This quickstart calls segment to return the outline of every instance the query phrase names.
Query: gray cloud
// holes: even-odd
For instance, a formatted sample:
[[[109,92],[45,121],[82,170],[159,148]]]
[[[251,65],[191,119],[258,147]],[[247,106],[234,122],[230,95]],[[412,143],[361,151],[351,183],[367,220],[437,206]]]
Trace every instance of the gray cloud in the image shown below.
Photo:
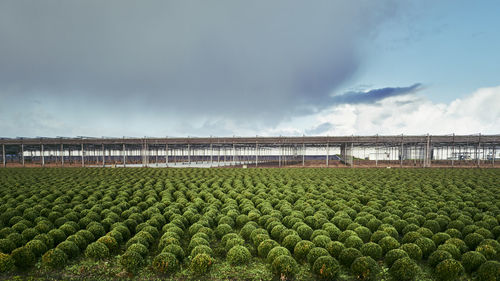
[[[422,84],[416,83],[412,85],[407,87],[389,87],[377,89],[366,91],[361,91],[357,92],[355,91],[351,91],[341,95],[333,96],[333,103],[338,104],[346,103],[351,104],[372,103],[389,97],[408,94],[414,93],[422,89]]]
[[[230,0],[208,1],[140,1],[123,0],[97,1],[3,1],[0,4],[0,97],[25,106],[23,110],[14,107],[4,109],[3,118],[12,119],[15,113],[37,106],[34,101],[43,102],[44,110],[54,117],[66,116],[65,126],[77,126],[78,122],[101,128],[95,132],[105,131],[111,127],[121,127],[124,133],[135,133],[141,129],[128,130],[131,123],[122,120],[156,120],[163,126],[162,135],[175,130],[173,123],[189,118],[191,123],[217,124],[215,120],[226,119],[264,124],[275,123],[295,114],[306,114],[331,102],[330,94],[354,74],[361,65],[363,40],[376,34],[378,26],[398,13],[402,2],[394,0],[372,1],[319,0],[312,3],[301,1],[238,1]],[[15,133],[27,135],[32,133],[19,127]],[[358,99],[352,96],[346,101]]]
[[[308,129],[305,131],[307,135],[320,135],[334,128],[334,125],[328,122],[324,122],[311,129]]]

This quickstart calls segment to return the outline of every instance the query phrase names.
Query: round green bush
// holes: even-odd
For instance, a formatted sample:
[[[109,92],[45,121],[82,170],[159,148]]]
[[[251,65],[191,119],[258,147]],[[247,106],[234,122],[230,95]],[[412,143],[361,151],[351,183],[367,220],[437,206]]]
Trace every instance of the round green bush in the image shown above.
[[[446,259],[438,264],[435,269],[435,273],[439,280],[457,280],[459,276],[463,275],[464,269],[461,263],[454,259]]]
[[[124,242],[124,240],[123,236],[119,231],[115,230],[112,230],[105,235],[108,236],[109,236],[115,239],[118,245]]]
[[[74,242],[65,240],[67,241],[65,241],[62,242],[56,247],[65,252],[69,259],[76,257],[79,255],[80,251],[79,247]]]
[[[15,243],[13,242],[9,239],[0,239],[0,251],[1,253],[10,254],[16,247]]]
[[[400,243],[394,238],[390,236],[389,236],[382,238],[378,243],[381,247],[382,249],[384,254],[393,249],[396,249],[400,247]]]
[[[464,241],[469,248],[470,249],[476,249],[476,248],[484,239],[485,238],[481,235],[477,233],[471,233],[467,235],[466,235],[464,239]]]
[[[275,258],[271,265],[272,271],[275,274],[279,276],[281,280],[286,280],[289,278],[294,276],[297,271],[298,266],[294,258],[288,255],[282,255]]]
[[[445,260],[448,259],[452,259],[453,257],[453,255],[447,251],[438,249],[439,250],[434,251],[428,258],[428,263],[431,267],[435,268],[440,262]]]
[[[184,251],[179,245],[175,244],[169,244],[163,248],[162,252],[167,252],[171,253],[175,255],[179,261],[181,261],[183,260],[185,255]]]
[[[118,251],[119,247],[118,242],[113,237],[106,235],[101,237],[96,241],[102,243],[108,248],[110,253],[114,253]]]
[[[12,233],[7,236],[7,239],[14,243],[15,247],[20,247],[24,245],[27,242],[22,235],[16,232]]]
[[[250,236],[252,232],[256,229],[255,225],[251,224],[252,223],[247,223],[242,227],[240,231],[240,235],[246,240],[250,240]]]
[[[443,250],[448,252],[452,255],[454,259],[459,260],[461,257],[461,253],[458,247],[453,244],[449,243],[446,243],[441,245],[436,249],[439,250]]]
[[[270,250],[274,248],[275,247],[279,246],[279,243],[274,240],[270,239],[266,239],[260,243],[257,249],[258,255],[263,258],[266,258]]]
[[[154,271],[164,274],[172,273],[180,269],[180,264],[174,254],[168,253],[163,252],[163,253],[158,254],[153,260],[151,265]]]
[[[141,231],[137,233],[136,234],[133,239],[138,239],[138,241],[146,241],[146,243],[143,243],[145,246],[149,248],[155,242],[155,238],[148,232],[145,231]]]
[[[79,251],[84,251],[88,245],[86,241],[83,237],[79,235],[73,234],[74,235],[70,235],[66,240],[66,241],[70,241],[75,243],[78,247],[81,250]]]
[[[309,252],[315,245],[311,241],[305,240],[301,240],[303,241],[298,242],[295,247],[293,252],[294,252],[295,257],[300,261],[301,261],[305,260]]]
[[[320,279],[329,280],[334,280],[337,276],[339,272],[340,268],[338,261],[334,258],[330,256],[320,256],[322,257],[317,258],[312,267],[313,271]]]
[[[487,260],[484,255],[476,251],[470,251],[468,252],[463,254],[461,262],[466,272],[471,273],[476,271],[481,265],[487,261]]]
[[[420,261],[421,260],[423,255],[422,252],[422,251],[419,246],[413,243],[406,243],[408,244],[403,244],[400,248],[409,254],[408,255],[408,256],[416,261]]]
[[[39,234],[39,233],[36,229],[32,228],[28,228],[23,231],[22,231],[21,235],[23,236],[24,240],[29,241],[35,237],[35,236]]]
[[[418,239],[424,237],[421,234],[415,231],[411,231],[407,233],[403,236],[402,240],[402,243],[412,243],[416,241]]]
[[[449,239],[452,237],[447,233],[441,232],[434,234],[431,239],[432,239],[436,246],[438,246],[444,243]]]
[[[129,272],[133,273],[137,272],[144,263],[144,259],[142,255],[139,253],[135,251],[131,250],[127,250],[124,254],[120,256],[119,261],[123,268],[127,270]]]
[[[345,247],[341,242],[337,241],[332,241],[327,244],[326,248],[330,255],[335,258],[338,259],[339,256],[343,249],[344,251]]]
[[[477,272],[478,280],[481,281],[495,281],[500,280],[500,262],[496,261],[487,261],[480,266],[478,271]]]
[[[371,241],[377,243],[383,238],[390,235],[386,232],[384,231],[376,230],[372,235],[370,239]]]
[[[372,233],[369,228],[362,226],[360,226],[354,229],[354,230],[359,238],[361,238],[365,244],[366,243],[369,242],[372,235]]]
[[[91,222],[91,223],[87,225],[86,229],[91,232],[94,236],[95,237],[100,237],[105,235],[106,233],[106,231],[104,227],[99,223],[95,222]]]
[[[357,236],[357,234],[352,230],[346,230],[341,233],[340,233],[338,237],[338,241],[342,242],[343,244],[347,238],[353,236]]]
[[[296,234],[292,234],[285,237],[282,242],[282,246],[283,246],[289,250],[291,252],[293,252],[295,247],[302,239]]]
[[[190,251],[195,247],[199,245],[204,245],[209,246],[210,244],[207,240],[200,238],[193,238],[195,239],[191,239],[188,246],[188,251]]]
[[[416,263],[411,258],[407,257],[402,257],[404,258],[397,259],[392,265],[389,270],[390,275],[396,280],[407,281],[414,280],[415,278],[418,274],[420,270],[420,269]]]
[[[343,265],[347,267],[350,267],[354,261],[356,259],[362,256],[362,254],[358,249],[352,248],[346,248],[340,253],[339,258],[339,262]]]
[[[365,244],[360,248],[361,253],[365,256],[368,256],[375,260],[377,260],[381,259],[383,254],[382,249],[378,244],[371,242],[369,242]]]
[[[148,235],[151,236],[148,234],[143,235],[145,236],[137,236],[137,235],[128,240],[125,246],[126,246],[126,248],[130,247],[133,244],[141,244],[147,248],[149,248],[150,244],[147,237],[143,237]]]
[[[213,256],[213,251],[209,246],[203,245],[199,245],[192,249],[190,256],[193,257],[197,255],[198,254],[203,253],[207,254],[211,256]]]
[[[90,231],[86,230],[80,230],[76,232],[76,235],[78,235],[82,237],[86,240],[87,244],[88,244],[94,241],[95,239],[95,237]]]
[[[6,272],[13,268],[14,264],[14,260],[11,255],[10,255],[0,252],[0,273]]]
[[[267,262],[271,264],[273,264],[272,263],[276,257],[283,255],[291,255],[289,250],[285,248],[280,246],[277,246],[270,250],[266,258]]]
[[[331,240],[329,236],[323,235],[318,235],[311,241],[318,247],[326,248],[326,246]]]
[[[245,247],[240,245],[236,245],[229,250],[227,254],[227,259],[230,264],[235,265],[239,265],[243,264],[248,263],[251,257],[250,251]]]
[[[195,274],[196,275],[202,275],[208,272],[213,263],[213,259],[208,255],[202,253],[197,255],[191,260],[190,267],[191,272]]]
[[[376,261],[370,257],[365,256],[355,259],[351,266],[351,270],[359,279],[364,280],[377,280],[377,276],[380,272],[381,270]]]
[[[384,260],[388,267],[391,267],[396,260],[406,257],[409,257],[407,252],[401,249],[393,249],[386,253]]]
[[[31,251],[26,247],[21,247],[13,250],[11,255],[14,261],[15,266],[22,269],[26,269],[31,267],[34,266],[35,262],[36,262],[36,258],[32,251]]]
[[[89,244],[86,249],[85,251],[85,255],[87,258],[96,259],[96,260],[105,258],[109,256],[110,254],[109,250],[106,245],[100,242],[94,242],[90,244]]]
[[[51,249],[44,254],[43,253],[42,260],[42,264],[52,268],[62,268],[66,265],[68,258],[65,252],[60,249],[56,248],[52,249]]]
[[[47,233],[53,240],[55,245],[57,245],[62,242],[67,238],[66,234],[61,230],[59,229],[52,229]]]
[[[233,231],[232,227],[230,225],[223,223],[218,225],[215,230],[215,235],[220,239],[225,235]]]
[[[460,251],[462,253],[464,253],[468,251],[469,249],[465,242],[462,240],[458,238],[450,238],[444,243],[447,244],[452,244],[456,246]]]
[[[245,243],[245,242],[242,238],[238,237],[239,238],[234,238],[227,241],[225,246],[225,250],[226,252],[230,250],[233,247],[237,245],[243,246]]]
[[[429,238],[425,237],[424,237],[417,239],[415,242],[416,245],[421,249],[423,258],[427,258],[430,254],[436,250],[436,246],[433,240]]]
[[[230,239],[239,238],[241,237],[236,233],[229,233],[225,235],[224,235],[221,240],[221,243],[224,248],[226,244]],[[196,237],[194,236],[191,238],[193,239]],[[208,241],[208,239],[204,238],[204,239]]]
[[[64,232],[66,236],[69,236],[77,232],[76,231],[76,230],[72,225],[68,224],[64,224],[58,228]]]
[[[356,236],[349,236],[344,242],[344,246],[348,248],[353,248],[360,249],[363,244],[363,240],[360,238]]]
[[[310,238],[313,232],[313,229],[309,226],[304,224],[299,227],[298,226],[297,232],[300,237],[305,240],[311,239]]]

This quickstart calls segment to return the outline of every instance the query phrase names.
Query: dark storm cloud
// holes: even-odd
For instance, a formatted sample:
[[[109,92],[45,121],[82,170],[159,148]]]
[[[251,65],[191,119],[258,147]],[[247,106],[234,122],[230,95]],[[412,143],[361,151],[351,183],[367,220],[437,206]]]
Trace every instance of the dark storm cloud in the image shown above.
[[[407,87],[390,87],[375,89],[368,91],[363,91],[359,92],[351,91],[341,95],[334,96],[332,100],[334,104],[343,104],[345,103],[350,104],[373,103],[378,101],[389,97],[408,94],[413,93],[421,89],[422,85],[419,83],[417,83]]]
[[[40,100],[51,115],[70,114],[73,118],[97,123],[96,126],[119,125],[123,117],[129,118],[148,115],[175,123],[177,119],[210,117],[237,120],[262,120],[275,123],[294,114],[303,114],[324,106],[331,100],[329,94],[352,76],[360,66],[363,39],[375,35],[377,26],[396,14],[401,1],[390,0],[376,1],[319,0],[313,2],[297,1],[237,1],[231,0],[209,1],[53,1],[20,1],[0,1],[0,95],[25,106]],[[3,118],[9,119],[18,108],[3,108]]]

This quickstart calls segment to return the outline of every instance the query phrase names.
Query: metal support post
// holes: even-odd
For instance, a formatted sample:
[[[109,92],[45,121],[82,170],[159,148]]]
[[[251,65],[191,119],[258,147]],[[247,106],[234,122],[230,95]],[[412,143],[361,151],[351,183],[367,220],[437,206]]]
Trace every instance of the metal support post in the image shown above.
[[[329,165],[329,144],[327,141],[326,148],[326,167],[330,166]]]
[[[188,162],[190,165],[191,161],[191,150],[189,142],[188,144]]]
[[[481,141],[481,134],[479,134],[478,143],[476,151],[478,152],[476,152],[477,162],[477,167],[480,167],[480,157]]]
[[[402,133],[401,138],[401,144],[400,159],[400,166],[402,169],[403,165],[403,155],[404,157],[403,151],[404,147],[403,146],[403,139],[404,137]]]
[[[81,147],[81,161],[82,167],[85,167],[84,158],[84,146],[82,142]]]
[[[126,146],[124,142],[122,145],[122,157],[123,167],[126,167]]]
[[[3,167],[6,167],[6,161],[5,148],[5,144],[2,144],[2,159]]]
[[[41,144],[41,151],[42,167],[46,166],[45,165],[44,150],[44,146],[45,145]]]
[[[306,153],[305,148],[305,143],[303,143],[302,152],[302,165],[304,168],[305,164],[305,151]]]
[[[168,144],[165,145],[166,155],[166,160],[165,158],[166,162],[166,166],[168,166],[169,160],[169,155],[168,151],[169,152],[168,148]]]
[[[64,167],[64,150],[62,142],[61,145],[61,166]]]
[[[105,153],[104,144],[102,144],[102,167],[105,167]]]
[[[256,141],[255,154],[255,165],[257,168],[258,164],[258,144]]]
[[[21,144],[21,148],[22,160],[22,166],[25,167],[25,163],[24,148],[24,144]]]
[[[213,161],[213,145],[214,144],[210,143],[210,167],[212,167]]]

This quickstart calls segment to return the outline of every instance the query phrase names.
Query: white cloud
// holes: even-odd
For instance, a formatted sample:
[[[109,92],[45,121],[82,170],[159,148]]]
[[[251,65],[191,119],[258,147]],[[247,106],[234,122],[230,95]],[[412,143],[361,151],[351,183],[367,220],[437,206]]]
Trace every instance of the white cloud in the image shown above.
[[[496,134],[500,132],[500,86],[488,88],[482,88],[462,99],[457,99],[449,103],[434,103],[428,99],[415,94],[411,94],[387,98],[372,104],[354,104],[335,105],[305,119],[301,118],[293,120],[279,126],[285,128],[284,132],[290,132],[289,128],[295,124],[307,125],[296,130],[301,132],[314,131],[319,126],[326,128],[320,135],[341,135],[404,134],[447,134],[451,133],[462,134],[473,134],[477,133],[490,134]],[[325,123],[332,125],[325,127]]]

